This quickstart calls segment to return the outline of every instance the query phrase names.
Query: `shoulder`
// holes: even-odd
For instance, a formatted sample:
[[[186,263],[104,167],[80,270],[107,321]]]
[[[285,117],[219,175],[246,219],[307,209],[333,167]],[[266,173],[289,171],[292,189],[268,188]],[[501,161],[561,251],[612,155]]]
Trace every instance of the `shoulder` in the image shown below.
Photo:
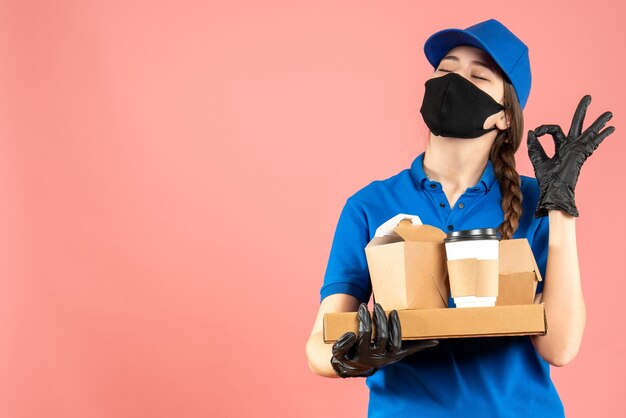
[[[378,202],[383,198],[390,194],[405,191],[409,189],[414,189],[414,184],[411,176],[410,169],[407,168],[389,177],[374,180],[362,187],[347,198],[348,202],[355,204],[359,204],[366,205]]]

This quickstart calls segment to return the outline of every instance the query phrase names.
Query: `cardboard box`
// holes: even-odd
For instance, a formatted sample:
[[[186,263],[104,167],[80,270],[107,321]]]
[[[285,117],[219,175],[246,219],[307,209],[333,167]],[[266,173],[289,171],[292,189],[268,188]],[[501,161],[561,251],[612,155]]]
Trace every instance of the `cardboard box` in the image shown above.
[[[457,309],[453,308],[422,309],[416,310],[399,310],[398,315],[400,320],[403,340],[408,340],[479,337],[495,336],[530,335],[545,335],[547,331],[547,324],[545,314],[544,303],[539,304],[498,306],[492,307],[478,307]],[[332,343],[339,339],[346,331],[358,332],[358,321],[356,312],[341,313],[325,314],[324,319],[324,342]]]
[[[496,306],[523,304],[531,304],[533,303],[538,282],[542,280],[541,274],[527,239],[525,238],[516,239],[501,240],[499,244],[499,273],[498,296],[496,302]]]
[[[365,251],[375,300],[384,308],[389,310],[435,308],[447,308],[450,291],[447,271],[445,251],[443,240],[447,235],[441,230],[431,225],[413,225],[408,219],[400,222],[394,230],[398,235],[394,236],[375,237],[367,244]]]
[[[446,308],[450,292],[444,243],[445,233],[438,228],[428,225],[412,225],[410,221],[401,221],[395,229],[398,236],[375,237],[365,248],[375,301],[388,312],[394,309],[398,311],[404,339],[452,338],[463,337],[519,335],[543,335],[547,333],[544,304],[533,304],[537,284],[542,278],[527,238],[503,240],[499,241],[498,282],[498,296],[495,307]],[[357,331],[358,323],[355,311],[343,313],[329,313],[324,315],[324,340],[331,343],[348,331]]]

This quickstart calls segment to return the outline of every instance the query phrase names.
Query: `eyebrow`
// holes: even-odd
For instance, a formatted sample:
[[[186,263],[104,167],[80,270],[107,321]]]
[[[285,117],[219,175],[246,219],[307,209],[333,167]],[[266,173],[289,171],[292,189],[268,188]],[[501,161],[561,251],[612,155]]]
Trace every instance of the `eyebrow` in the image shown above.
[[[494,73],[496,73],[496,72],[493,66],[485,63],[481,61],[474,60],[472,63],[483,67],[489,70]],[[460,62],[459,58],[453,55],[449,55],[441,59],[441,61],[446,60],[446,59],[455,61]]]

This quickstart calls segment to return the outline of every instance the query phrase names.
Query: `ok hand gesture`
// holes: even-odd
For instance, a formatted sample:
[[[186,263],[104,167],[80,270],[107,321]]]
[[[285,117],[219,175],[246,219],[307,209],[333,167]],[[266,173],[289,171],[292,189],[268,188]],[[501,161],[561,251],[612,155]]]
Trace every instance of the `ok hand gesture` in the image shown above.
[[[527,143],[529,156],[534,168],[535,174],[540,190],[540,196],[535,214],[536,218],[548,215],[548,210],[554,209],[563,211],[573,216],[580,216],[575,204],[575,187],[583,164],[605,138],[614,132],[615,128],[610,126],[600,131],[613,115],[608,111],[599,116],[590,126],[581,133],[584,118],[591,99],[591,95],[585,95],[579,103],[574,115],[572,123],[567,137],[565,137],[559,125],[542,125],[534,130],[528,131]],[[553,136],[555,144],[555,155],[549,159],[537,138],[547,133]]]

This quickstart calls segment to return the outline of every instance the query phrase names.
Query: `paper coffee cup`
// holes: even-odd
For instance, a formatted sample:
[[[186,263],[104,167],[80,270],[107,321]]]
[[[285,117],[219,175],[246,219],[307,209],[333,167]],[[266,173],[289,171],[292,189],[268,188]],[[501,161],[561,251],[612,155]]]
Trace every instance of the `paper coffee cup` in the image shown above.
[[[470,230],[454,231],[448,234],[444,241],[446,253],[451,294],[454,299],[456,306],[460,308],[467,307],[495,306],[498,293],[499,243],[499,238],[494,228],[479,228]]]
[[[485,297],[467,296],[465,297],[458,297],[454,298],[455,303],[456,307],[460,308],[467,307],[478,307],[495,306],[496,297]]]

